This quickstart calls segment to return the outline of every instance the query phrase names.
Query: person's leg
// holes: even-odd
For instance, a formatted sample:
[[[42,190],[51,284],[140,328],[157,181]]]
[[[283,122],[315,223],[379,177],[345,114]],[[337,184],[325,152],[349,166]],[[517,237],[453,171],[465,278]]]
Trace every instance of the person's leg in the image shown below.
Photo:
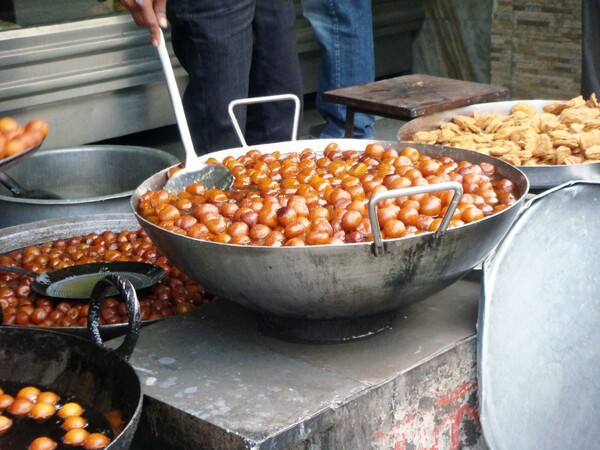
[[[600,0],[582,0],[582,72],[581,93],[587,100],[593,92],[600,97]]]
[[[346,111],[345,106],[323,101],[321,96],[324,91],[365,84],[375,80],[372,14],[370,0],[354,0],[349,2],[342,0],[302,0],[303,14],[310,22],[317,38],[323,48],[323,54],[320,65],[317,98],[317,108],[326,121],[325,127],[319,137],[330,138],[343,137]],[[354,137],[369,138],[373,137],[373,116],[364,114],[355,114]]]
[[[228,105],[231,100],[248,97],[248,84],[252,54],[252,22],[254,15],[254,0],[170,0],[167,4],[168,17],[171,24],[173,48],[177,57],[189,75],[189,82],[183,97],[185,110],[196,152],[201,154],[233,147],[239,147],[240,143],[228,114]],[[245,114],[242,110],[238,116],[243,130],[246,121]]]
[[[253,56],[250,77],[249,97],[291,93],[297,95],[301,101],[303,96],[300,67],[294,26],[295,20],[295,13],[292,0],[257,0],[253,25],[254,39]],[[293,121],[294,104],[290,101],[282,101],[249,106],[247,116],[246,139],[249,144],[257,144],[290,140]]]

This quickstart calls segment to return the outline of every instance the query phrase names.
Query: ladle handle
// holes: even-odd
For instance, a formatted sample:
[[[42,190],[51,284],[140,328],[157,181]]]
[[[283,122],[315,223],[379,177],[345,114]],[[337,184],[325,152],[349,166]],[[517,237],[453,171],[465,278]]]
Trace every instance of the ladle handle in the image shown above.
[[[186,167],[196,167],[198,163],[198,157],[194,149],[193,143],[186,118],[173,69],[162,30],[160,30],[160,40],[158,48],[158,52],[162,67],[176,119],[186,156]]]
[[[11,194],[16,197],[25,196],[26,192],[17,182],[4,172],[0,171],[0,184],[4,185],[11,193]]]
[[[141,325],[141,316],[140,307],[136,292],[133,285],[130,281],[115,274],[111,274],[97,282],[91,294],[89,307],[87,328],[92,341],[101,348],[105,348],[100,332],[99,326],[99,317],[102,303],[106,296],[109,290],[113,286],[118,289],[122,299],[126,301],[128,309],[128,324],[126,336],[122,343],[114,352],[124,360],[128,360],[133,352],[139,337],[139,333]]]
[[[463,194],[463,186],[459,183],[454,181],[421,186],[417,186],[380,192],[373,195],[369,200],[368,206],[369,216],[374,242],[374,252],[377,257],[385,253],[376,209],[377,203],[383,200],[401,197],[444,191],[453,190],[454,194],[449,205],[447,210],[439,227],[434,234],[434,238],[438,239],[445,233],[455,211]]]
[[[295,94],[280,94],[278,95],[256,97],[234,100],[229,103],[228,110],[233,125],[242,147],[248,147],[247,143],[234,112],[234,108],[237,106],[250,104],[289,100],[294,102],[295,106],[291,141],[295,141],[297,138],[300,116],[300,100]]]
[[[4,265],[0,265],[0,271],[4,271],[8,272],[15,273],[22,275],[26,275],[35,278],[36,278],[41,274],[35,273],[37,272],[29,271],[24,269],[5,266]]]

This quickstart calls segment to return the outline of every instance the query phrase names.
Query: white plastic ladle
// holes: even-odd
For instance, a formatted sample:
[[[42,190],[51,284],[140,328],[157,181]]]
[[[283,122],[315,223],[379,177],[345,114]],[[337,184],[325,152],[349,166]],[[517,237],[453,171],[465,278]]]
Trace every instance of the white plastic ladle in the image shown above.
[[[166,46],[163,33],[161,29],[158,52],[164,74],[172,103],[185,152],[185,168],[179,171],[169,178],[164,187],[166,191],[175,192],[179,192],[184,191],[187,186],[193,183],[202,183],[207,189],[213,187],[224,190],[230,188],[233,182],[234,178],[233,174],[225,167],[217,165],[207,165],[201,162],[194,149],[191,137],[169,55]]]

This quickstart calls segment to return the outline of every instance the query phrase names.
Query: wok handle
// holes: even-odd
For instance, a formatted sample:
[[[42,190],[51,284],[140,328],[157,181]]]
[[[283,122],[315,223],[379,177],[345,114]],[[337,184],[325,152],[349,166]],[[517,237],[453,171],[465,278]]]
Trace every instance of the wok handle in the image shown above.
[[[295,105],[293,126],[291,140],[292,141],[296,141],[299,126],[300,114],[300,100],[295,94],[281,94],[279,95],[265,96],[234,100],[229,103],[228,109],[229,115],[232,121],[234,128],[243,147],[249,147],[242,132],[237,119],[234,113],[235,106],[260,103],[289,100],[293,101]]]
[[[440,238],[446,231],[450,221],[458,205],[463,193],[463,186],[459,183],[454,181],[421,186],[417,186],[380,192],[373,195],[369,200],[368,206],[369,216],[374,242],[374,252],[375,256],[379,256],[385,253],[376,209],[377,203],[383,200],[401,197],[444,191],[453,190],[454,194],[442,221],[438,229],[434,234],[435,239]]]
[[[127,361],[133,352],[138,339],[141,325],[141,316],[139,303],[135,289],[130,281],[115,274],[111,274],[97,282],[91,294],[87,327],[92,341],[101,348],[106,348],[100,335],[99,322],[99,316],[102,303],[111,287],[117,288],[122,298],[126,301],[128,308],[128,324],[126,336],[123,342],[114,352],[120,357]]]

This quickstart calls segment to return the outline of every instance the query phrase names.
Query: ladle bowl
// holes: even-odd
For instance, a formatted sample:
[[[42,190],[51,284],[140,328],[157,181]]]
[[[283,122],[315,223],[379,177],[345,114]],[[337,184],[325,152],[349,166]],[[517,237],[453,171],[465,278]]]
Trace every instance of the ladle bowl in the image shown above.
[[[76,265],[40,274],[24,269],[0,265],[0,271],[10,272],[28,276],[35,278],[31,287],[38,294],[50,297],[73,299],[89,299],[97,282],[108,275],[117,275],[130,282],[135,290],[147,288],[159,282],[166,274],[165,270],[156,265],[141,262],[111,261]],[[114,289],[108,294],[116,295],[118,290]]]
[[[40,143],[19,153],[10,157],[0,158],[0,172],[7,170],[11,167],[21,162],[32,155],[40,149],[42,143]]]

